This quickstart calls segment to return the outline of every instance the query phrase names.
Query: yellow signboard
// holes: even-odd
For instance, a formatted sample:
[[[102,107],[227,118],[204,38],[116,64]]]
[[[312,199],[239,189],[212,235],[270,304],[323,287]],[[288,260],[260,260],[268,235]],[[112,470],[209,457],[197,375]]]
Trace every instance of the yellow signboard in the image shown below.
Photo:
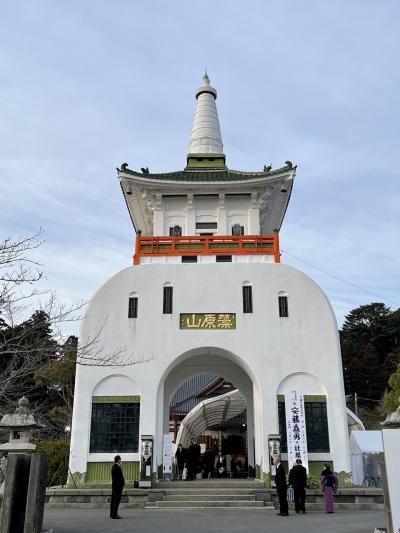
[[[180,329],[236,329],[236,313],[182,313],[180,316]]]

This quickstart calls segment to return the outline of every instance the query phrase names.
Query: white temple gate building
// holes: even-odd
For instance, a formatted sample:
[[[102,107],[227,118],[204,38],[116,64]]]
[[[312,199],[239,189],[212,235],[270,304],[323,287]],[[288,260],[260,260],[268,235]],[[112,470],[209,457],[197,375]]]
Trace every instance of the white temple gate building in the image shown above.
[[[141,435],[153,435],[153,479],[161,476],[163,435],[168,432],[170,401],[177,388],[192,375],[209,373],[226,378],[238,388],[247,408],[248,475],[269,481],[270,467],[268,436],[281,433],[283,437],[282,457],[285,461],[285,397],[292,389],[304,393],[309,468],[318,475],[324,461],[331,461],[336,472],[350,472],[349,438],[337,323],[328,299],[316,283],[299,270],[280,262],[279,233],[291,195],[296,169],[289,160],[280,168],[249,172],[231,170],[227,167],[216,106],[217,93],[205,74],[201,87],[196,92],[196,109],[185,169],[176,172],[152,173],[146,168],[135,172],[124,163],[118,171],[118,178],[136,235],[133,265],[114,275],[93,296],[81,325],[80,338],[81,346],[95,337],[97,353],[110,354],[121,349],[130,357],[150,359],[143,363],[125,367],[77,366],[71,445],[70,471],[84,475],[87,482],[108,480],[114,455],[121,455],[128,480],[139,479]]]

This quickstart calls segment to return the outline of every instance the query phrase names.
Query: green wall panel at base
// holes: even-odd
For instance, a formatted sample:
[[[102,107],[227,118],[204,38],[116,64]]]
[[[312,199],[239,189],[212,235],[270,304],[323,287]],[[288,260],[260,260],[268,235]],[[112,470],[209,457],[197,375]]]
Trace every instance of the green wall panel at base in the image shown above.
[[[327,462],[331,465],[331,469],[332,467],[332,461],[309,461],[309,475],[313,476],[314,477],[318,480],[319,480],[321,474],[324,469],[324,463]]]
[[[86,477],[85,481],[88,483],[92,483],[97,481],[104,482],[111,482],[111,469],[114,462],[88,462],[87,465]],[[126,482],[137,480],[140,478],[140,462],[121,462],[122,469]]]
[[[312,403],[313,402],[317,402],[326,403],[326,396],[324,395],[304,395],[304,402],[308,402]],[[277,398],[278,402],[285,402],[285,395],[277,395]]]
[[[270,473],[263,472],[263,479],[264,487],[266,488],[270,488],[271,484],[271,478]]]

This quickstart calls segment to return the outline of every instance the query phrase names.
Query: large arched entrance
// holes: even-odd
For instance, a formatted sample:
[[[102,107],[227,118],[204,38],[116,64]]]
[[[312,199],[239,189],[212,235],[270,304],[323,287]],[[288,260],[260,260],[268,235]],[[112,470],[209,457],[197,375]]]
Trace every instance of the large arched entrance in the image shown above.
[[[162,442],[163,434],[169,433],[169,408],[172,397],[179,386],[193,376],[208,373],[223,377],[235,385],[243,398],[246,405],[247,456],[249,476],[255,477],[256,469],[256,459],[261,451],[261,401],[256,380],[251,370],[242,359],[228,351],[213,347],[205,347],[189,351],[176,358],[172,364],[167,368],[160,382],[158,392],[157,447],[157,466],[162,465]]]

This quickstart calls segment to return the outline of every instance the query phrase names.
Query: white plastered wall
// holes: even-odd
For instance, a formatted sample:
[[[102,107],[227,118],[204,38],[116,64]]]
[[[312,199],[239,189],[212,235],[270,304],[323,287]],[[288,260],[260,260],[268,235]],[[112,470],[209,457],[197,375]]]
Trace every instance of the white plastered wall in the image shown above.
[[[230,195],[225,197],[225,203],[227,215],[227,234],[232,234],[232,226],[235,224],[239,224],[244,227],[244,234],[250,234],[249,228],[250,228],[249,214],[250,212],[250,195],[247,196],[241,195],[234,196]]]
[[[81,326],[80,342],[84,343],[102,329],[98,347],[109,353],[121,347],[135,357],[152,357],[147,363],[124,368],[122,374],[133,380],[141,392],[141,412],[140,433],[155,435],[155,455],[160,458],[160,449],[163,414],[158,397],[164,380],[181,355],[211,347],[217,355],[231,354],[232,360],[244,369],[254,383],[256,378],[258,392],[254,397],[254,411],[260,427],[255,437],[256,462],[264,471],[268,472],[267,441],[268,434],[278,432],[277,400],[276,396],[279,385],[287,376],[309,374],[317,379],[327,396],[331,453],[329,455],[337,471],[350,471],[350,463],[341,359],[336,321],[329,302],[318,286],[309,278],[294,268],[282,264],[264,263],[201,263],[197,264],[147,264],[125,269],[106,282],[93,297]],[[84,472],[88,458],[91,396],[96,384],[116,370],[98,367],[77,367],[75,402],[71,441],[71,470]],[[179,314],[188,312],[235,312],[237,320],[237,330],[179,330]],[[173,315],[162,315],[162,286],[169,281],[174,287]],[[253,314],[243,314],[242,283],[249,280],[253,287]],[[133,290],[139,296],[138,319],[127,319],[128,297]],[[289,318],[278,318],[278,298],[280,291],[287,292],[289,303]],[[298,385],[305,386],[300,379]]]
[[[164,227],[162,235],[170,235],[170,228],[171,228],[177,225],[182,228],[182,235],[186,235],[186,218],[185,211],[187,203],[187,196],[172,197],[168,196],[163,196],[162,202],[163,208],[163,213]],[[160,233],[155,233],[156,236]]]

